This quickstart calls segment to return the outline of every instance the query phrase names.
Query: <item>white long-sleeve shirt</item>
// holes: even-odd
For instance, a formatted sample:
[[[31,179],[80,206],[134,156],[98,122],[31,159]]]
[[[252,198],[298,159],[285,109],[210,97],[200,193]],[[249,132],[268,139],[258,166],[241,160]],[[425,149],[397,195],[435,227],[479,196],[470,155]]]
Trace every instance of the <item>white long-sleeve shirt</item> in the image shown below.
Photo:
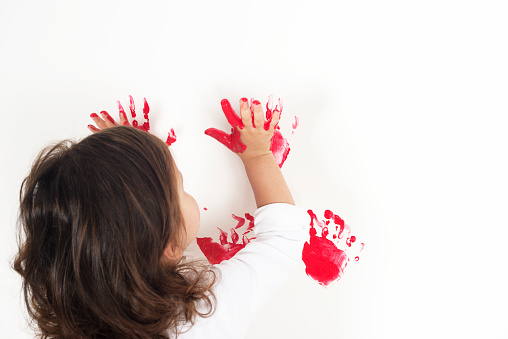
[[[256,238],[249,243],[232,258],[215,266],[218,273],[218,280],[213,288],[217,301],[214,314],[208,318],[198,317],[194,326],[178,337],[183,339],[200,338],[214,339],[243,338],[250,323],[259,309],[280,284],[284,282],[290,273],[301,260],[302,247],[306,237],[309,218],[304,210],[292,205],[284,203],[273,203],[257,209],[254,214],[254,233]],[[190,327],[185,325],[184,330]]]

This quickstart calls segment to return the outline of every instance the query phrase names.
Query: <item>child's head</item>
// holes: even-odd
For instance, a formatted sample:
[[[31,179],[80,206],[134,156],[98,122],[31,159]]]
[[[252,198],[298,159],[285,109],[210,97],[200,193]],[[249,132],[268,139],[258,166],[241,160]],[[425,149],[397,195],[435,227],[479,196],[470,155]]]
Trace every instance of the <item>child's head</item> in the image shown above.
[[[203,300],[211,306],[208,291],[212,283],[203,273],[195,264],[186,264],[179,260],[184,250],[195,237],[199,228],[199,209],[194,199],[183,190],[181,175],[165,143],[153,135],[128,126],[119,126],[103,130],[75,143],[65,141],[42,151],[24,182],[21,191],[20,221],[26,236],[14,264],[15,269],[23,276],[25,297],[31,316],[35,318],[43,334],[62,338],[71,337],[111,338],[120,337],[155,337],[164,333],[164,329],[174,329],[178,322],[191,321],[198,312],[195,307],[195,301]]]

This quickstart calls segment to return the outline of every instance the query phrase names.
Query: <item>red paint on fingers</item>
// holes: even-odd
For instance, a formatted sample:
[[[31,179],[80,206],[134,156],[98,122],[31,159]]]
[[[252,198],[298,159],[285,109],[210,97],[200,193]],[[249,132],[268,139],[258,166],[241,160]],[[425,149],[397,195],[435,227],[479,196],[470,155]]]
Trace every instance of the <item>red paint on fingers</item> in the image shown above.
[[[143,111],[145,121],[142,126],[142,129],[147,132],[149,132],[150,128],[149,120],[149,116],[150,108],[147,102],[146,98],[144,98],[144,102]]]
[[[97,132],[101,130],[93,125],[88,125],[87,127],[95,132]]]
[[[114,124],[116,124],[116,123],[112,117],[111,117],[107,111],[101,111],[100,113],[105,116],[108,121]]]
[[[117,101],[119,112],[121,116],[122,114],[123,119],[125,119],[128,123],[128,119],[125,111],[123,107],[120,102],[121,101]],[[125,126],[125,123],[124,124]]]
[[[226,99],[223,99],[221,102],[222,109],[228,121],[232,127],[236,127],[243,128],[244,126],[240,118],[231,106],[230,102]]]
[[[129,106],[132,118],[135,118],[136,116],[135,109],[135,105],[133,97],[130,94],[129,97],[129,101],[130,99]]]

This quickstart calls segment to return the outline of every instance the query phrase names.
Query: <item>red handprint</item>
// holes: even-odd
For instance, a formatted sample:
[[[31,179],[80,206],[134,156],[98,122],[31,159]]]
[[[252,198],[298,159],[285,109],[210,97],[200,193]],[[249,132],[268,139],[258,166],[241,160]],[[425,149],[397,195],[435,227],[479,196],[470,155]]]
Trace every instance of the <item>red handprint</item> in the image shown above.
[[[236,153],[243,153],[247,147],[242,143],[239,130],[244,128],[244,125],[239,115],[235,112],[230,103],[227,99],[223,99],[221,102],[222,109],[230,125],[232,126],[230,134],[215,128],[208,128],[205,133],[220,142],[229,149]],[[274,134],[271,141],[270,150],[281,168],[287,157],[290,150],[289,144],[286,138],[283,137],[280,131],[278,124],[275,128]],[[273,96],[270,94],[266,107],[264,129],[268,131],[274,111],[282,113],[283,104],[281,99],[278,100],[278,104],[273,110]],[[253,104],[259,104],[259,101],[251,99],[250,102],[250,108],[253,117]],[[255,128],[254,117],[252,123]],[[246,98],[242,101],[247,102]]]
[[[131,126],[131,124],[123,107],[119,101],[117,101],[119,112],[120,122],[118,123],[111,117],[107,111],[101,111],[100,113],[104,119],[104,120],[99,117],[96,113],[92,113],[90,116],[94,121],[98,127],[92,125],[88,125],[88,128],[94,133],[106,128],[111,127],[117,125],[126,125]],[[131,114],[132,120],[132,126],[138,129],[148,132],[150,131],[150,125],[149,118],[150,108],[147,102],[146,98],[144,98],[143,112],[143,116],[145,120],[141,126],[136,119],[135,105],[133,97],[129,95],[129,109]],[[176,141],[176,136],[173,127],[168,134],[168,137],[165,143],[169,146]]]
[[[245,247],[253,238],[248,238],[249,233],[251,232],[254,226],[254,217],[248,213],[245,213],[245,218],[240,217],[232,214],[233,218],[238,221],[237,225],[233,228],[230,229],[231,235],[231,241],[228,243],[228,234],[220,228],[218,228],[220,233],[219,240],[220,243],[214,242],[212,238],[208,237],[198,238],[196,240],[198,245],[210,264],[215,265],[220,263],[225,260],[229,260],[231,258],[239,251]],[[242,244],[238,243],[239,236],[236,230],[244,226],[246,219],[249,220],[248,226],[242,233]]]
[[[346,253],[353,245],[356,241],[356,237],[351,235],[351,230],[344,220],[330,210],[326,210],[324,214],[326,221],[320,221],[312,210],[307,210],[311,218],[309,235],[310,237],[309,241],[305,243],[302,253],[302,259],[306,266],[306,272],[308,276],[319,282],[322,286],[326,287],[332,282],[340,279],[350,259]],[[329,227],[332,220],[335,225],[332,236],[332,240],[328,239],[329,235]],[[317,232],[314,223],[321,228],[321,236],[317,236]],[[364,249],[364,243],[361,243],[361,247],[356,249],[358,254]],[[354,260],[358,261],[360,257],[356,256]],[[346,236],[344,231],[348,231]]]

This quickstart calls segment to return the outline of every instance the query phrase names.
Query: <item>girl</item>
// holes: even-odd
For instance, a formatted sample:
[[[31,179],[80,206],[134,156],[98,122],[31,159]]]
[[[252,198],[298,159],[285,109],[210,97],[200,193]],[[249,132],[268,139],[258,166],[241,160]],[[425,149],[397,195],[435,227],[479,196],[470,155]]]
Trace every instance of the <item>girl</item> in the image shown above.
[[[243,162],[258,208],[255,212],[255,239],[231,259],[215,266],[185,261],[182,255],[185,249],[196,237],[200,222],[199,208],[194,198],[185,192],[182,185],[182,177],[165,142],[150,134],[129,126],[124,116],[120,115],[120,125],[112,119],[93,118],[100,130],[77,143],[64,141],[42,151],[22,185],[20,196],[20,223],[25,234],[13,266],[22,277],[25,303],[43,338],[242,338],[256,311],[299,261],[304,240],[308,214],[294,206],[294,201],[270,149],[270,143],[281,114],[276,111],[266,129],[263,108],[257,100],[250,107],[245,97],[240,102],[240,118],[232,109],[225,113],[232,126],[232,135],[240,136],[239,142],[245,146],[233,149]]]

